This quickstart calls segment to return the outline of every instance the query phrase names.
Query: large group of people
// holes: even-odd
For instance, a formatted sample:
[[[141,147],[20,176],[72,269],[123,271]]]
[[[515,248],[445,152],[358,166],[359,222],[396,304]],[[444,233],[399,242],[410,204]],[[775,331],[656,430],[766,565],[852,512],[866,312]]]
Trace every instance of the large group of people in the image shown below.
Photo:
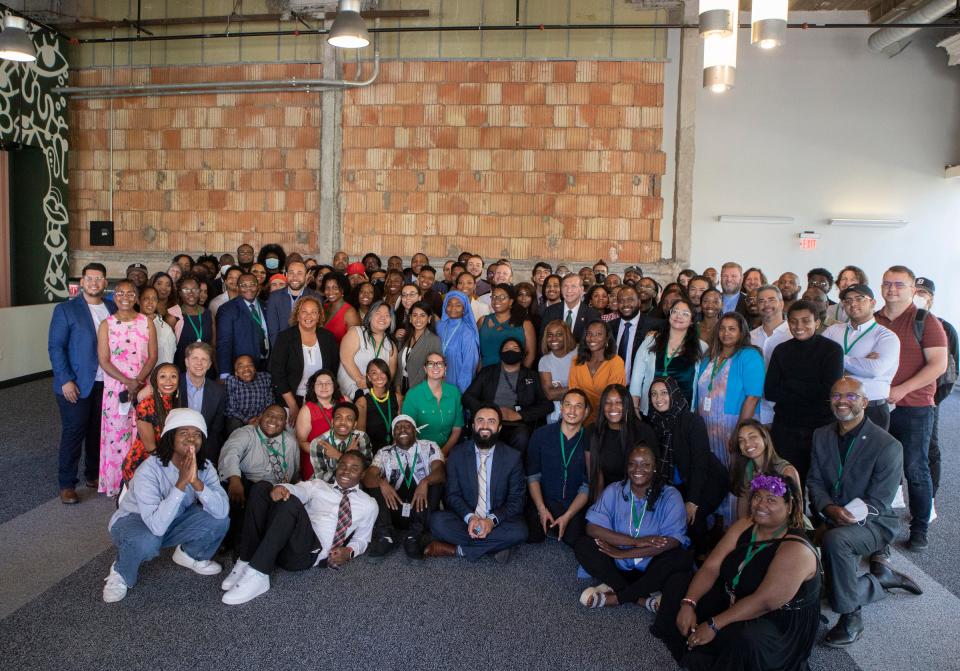
[[[95,262],[83,267],[79,296],[56,307],[49,331],[49,350],[62,425],[59,468],[60,501],[76,505],[81,453],[85,485],[118,500],[109,528],[118,552],[102,593],[105,602],[120,601],[137,582],[139,565],[174,546],[173,561],[202,575],[221,574],[223,560],[233,564],[221,586],[224,604],[243,604],[267,592],[274,569],[340,568],[362,554],[376,563],[399,546],[411,561],[440,557],[509,561],[514,547],[553,538],[569,547],[592,584],[579,597],[589,609],[636,603],[656,613],[651,629],[685,668],[801,669],[818,634],[821,587],[840,618],[823,641],[837,647],[853,644],[863,631],[861,608],[897,588],[920,594],[920,587],[886,560],[899,528],[893,505],[902,481],[911,512],[907,549],[925,551],[939,481],[938,408],[957,378],[957,333],[932,313],[935,283],[903,266],[891,266],[875,288],[860,268],[810,270],[803,294],[800,277],[787,271],[771,284],[762,270],[729,262],[701,273],[686,269],[665,287],[634,265],[619,275],[602,262],[575,272],[540,261],[522,282],[507,258],[490,264],[468,252],[435,268],[425,256],[351,259],[339,251],[328,266],[269,243],[258,251],[246,244],[222,257],[178,255],[169,268],[150,276],[144,264],[133,264],[109,292],[106,268]]]

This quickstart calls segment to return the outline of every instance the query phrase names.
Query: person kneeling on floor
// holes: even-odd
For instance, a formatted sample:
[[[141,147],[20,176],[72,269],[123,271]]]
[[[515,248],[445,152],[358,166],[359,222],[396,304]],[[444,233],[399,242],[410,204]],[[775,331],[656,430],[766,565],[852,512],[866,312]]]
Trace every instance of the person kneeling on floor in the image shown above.
[[[371,560],[385,556],[394,548],[398,532],[402,533],[404,551],[410,559],[423,559],[423,536],[429,528],[430,514],[438,509],[446,476],[443,455],[439,446],[433,441],[419,439],[414,421],[409,415],[400,415],[393,419],[391,430],[394,443],[378,451],[364,478],[364,484],[378,503],[379,513],[373,541],[368,554]]]
[[[322,564],[337,570],[365,550],[370,540],[378,509],[375,501],[359,489],[359,481],[367,466],[363,455],[351,449],[339,458],[333,485],[317,479],[294,484],[272,485],[263,481],[253,486],[247,499],[246,513],[238,562],[221,586],[226,592],[221,599],[230,606],[245,603],[270,590],[270,574],[277,565],[289,571],[305,570]]]
[[[216,469],[204,457],[207,427],[201,413],[182,407],[168,413],[159,444],[153,454],[140,465],[108,526],[118,553],[103,590],[103,601],[109,603],[120,601],[136,583],[140,564],[157,557],[161,548],[176,546],[172,561],[201,575],[217,575],[223,567],[211,560],[228,529],[229,500],[220,483]]]

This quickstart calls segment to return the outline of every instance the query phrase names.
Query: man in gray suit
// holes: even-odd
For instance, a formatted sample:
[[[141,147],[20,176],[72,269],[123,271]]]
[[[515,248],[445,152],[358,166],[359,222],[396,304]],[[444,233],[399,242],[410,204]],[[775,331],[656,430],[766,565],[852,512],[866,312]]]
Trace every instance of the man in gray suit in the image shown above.
[[[891,506],[901,477],[903,453],[901,444],[865,416],[868,399],[860,382],[852,377],[843,377],[834,384],[831,391],[831,409],[837,421],[816,430],[813,435],[812,459],[807,485],[813,511],[822,516],[825,528],[821,542],[831,608],[841,616],[823,642],[832,647],[845,647],[856,641],[862,633],[861,606],[883,598],[889,589],[900,588],[917,595],[923,593],[912,579],[895,571],[884,561],[872,561],[870,573],[857,575],[861,557],[875,552],[891,541],[897,531],[898,519]]]

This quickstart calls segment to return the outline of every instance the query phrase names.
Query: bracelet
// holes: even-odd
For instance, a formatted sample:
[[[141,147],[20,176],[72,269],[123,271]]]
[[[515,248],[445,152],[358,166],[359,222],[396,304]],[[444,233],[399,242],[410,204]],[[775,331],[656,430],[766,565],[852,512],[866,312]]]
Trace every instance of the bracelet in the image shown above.
[[[681,600],[681,604],[685,604],[690,606],[692,608],[696,609],[698,603],[694,600],[686,597]]]
[[[707,622],[710,629],[717,635],[720,631],[720,627],[716,625],[715,621],[712,616]]]

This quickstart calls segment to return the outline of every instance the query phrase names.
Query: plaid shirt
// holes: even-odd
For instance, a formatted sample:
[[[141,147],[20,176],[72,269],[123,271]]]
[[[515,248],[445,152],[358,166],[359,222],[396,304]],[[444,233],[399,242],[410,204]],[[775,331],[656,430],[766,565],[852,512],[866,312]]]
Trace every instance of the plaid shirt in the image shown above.
[[[246,423],[250,418],[260,415],[267,406],[274,402],[272,379],[268,372],[257,372],[253,381],[246,383],[231,374],[226,377],[227,397],[226,416],[237,418]]]
[[[332,429],[311,440],[309,446],[311,463],[314,469],[313,479],[318,479],[333,484],[339,459],[332,459],[326,456],[323,447],[320,443],[321,440],[329,442],[333,447],[342,453],[347,449],[355,437],[356,441],[352,448],[360,452],[364,457],[366,464],[369,464],[373,456],[369,438],[366,433],[356,429],[346,438],[342,440],[337,438]]]

